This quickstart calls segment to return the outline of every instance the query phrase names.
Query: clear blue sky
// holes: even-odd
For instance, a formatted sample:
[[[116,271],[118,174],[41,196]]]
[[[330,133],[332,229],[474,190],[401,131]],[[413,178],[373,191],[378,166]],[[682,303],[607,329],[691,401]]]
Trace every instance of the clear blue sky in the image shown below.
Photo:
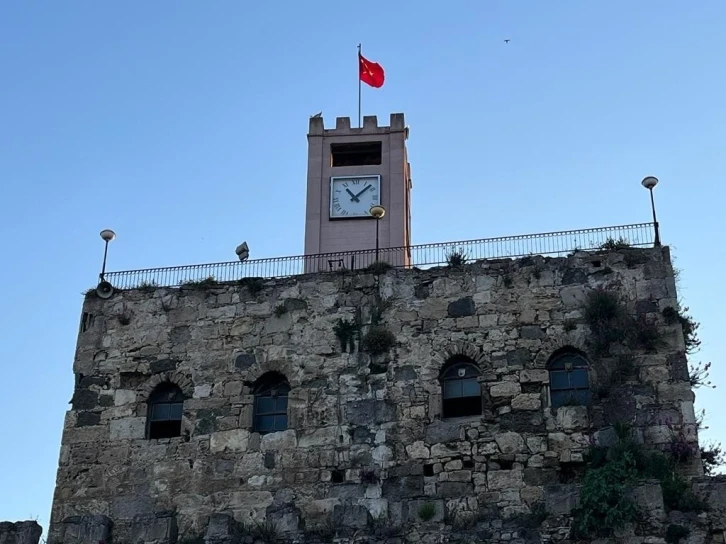
[[[413,171],[413,242],[419,243],[650,221],[648,195],[638,182],[649,173],[661,178],[655,193],[664,242],[672,246],[681,275],[681,295],[702,324],[700,361],[714,361],[713,379],[726,389],[723,280],[726,268],[723,166],[726,125],[724,77],[726,1],[704,0],[695,3],[619,0],[416,2],[412,1],[202,2],[188,0],[31,2],[8,0],[0,3],[0,213],[2,308],[0,315],[3,435],[0,451],[0,519],[49,518],[63,420],[73,388],[72,363],[84,289],[95,284],[102,255],[101,228],[113,228],[119,236],[110,249],[110,270],[235,259],[232,248],[246,238],[255,257],[302,254],[308,116],[322,110],[329,127],[337,116],[357,116],[356,45],[387,70],[383,89],[364,88],[364,111],[386,121],[390,112],[404,112],[411,127],[410,155]],[[710,412],[708,437],[726,441],[726,422],[717,415],[719,390],[699,391],[698,404]]]

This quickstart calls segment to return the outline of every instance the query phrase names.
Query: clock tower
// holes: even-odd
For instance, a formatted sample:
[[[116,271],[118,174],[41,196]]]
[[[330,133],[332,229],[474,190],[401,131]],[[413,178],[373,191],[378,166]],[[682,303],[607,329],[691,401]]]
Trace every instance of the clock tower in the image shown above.
[[[378,126],[377,116],[364,116],[362,128],[351,128],[349,117],[337,117],[335,129],[325,129],[322,116],[310,118],[308,138],[307,192],[305,234],[305,255],[351,252],[360,252],[355,255],[339,255],[308,260],[306,271],[330,270],[340,268],[362,268],[375,261],[376,236],[378,231],[379,260],[398,266],[406,266],[410,261],[409,251],[411,218],[410,203],[411,179],[406,146],[408,134],[402,113],[390,114],[390,126]],[[385,215],[378,220],[370,214],[370,207],[378,204],[385,208]]]

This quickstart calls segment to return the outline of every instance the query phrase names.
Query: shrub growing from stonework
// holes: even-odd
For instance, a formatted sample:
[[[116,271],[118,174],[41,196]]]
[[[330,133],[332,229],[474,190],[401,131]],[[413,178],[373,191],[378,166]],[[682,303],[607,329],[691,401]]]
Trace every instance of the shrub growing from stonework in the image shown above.
[[[582,483],[579,508],[575,510],[575,523],[574,528],[577,535],[586,536],[607,536],[612,529],[617,528],[635,519],[637,511],[634,503],[627,495],[637,477],[636,462],[632,455],[626,451],[620,458],[607,463],[602,466],[588,470]]]
[[[394,334],[386,328],[380,325],[370,326],[368,331],[362,340],[362,349],[372,355],[380,355],[387,352],[393,347],[395,346],[396,340]]]
[[[629,314],[625,305],[620,300],[616,293],[603,289],[596,289],[588,293],[584,307],[584,316],[591,332],[589,343],[595,356],[603,356],[608,354],[612,344],[620,344],[633,348],[638,348],[650,351],[656,350],[662,342],[661,333],[656,322],[641,315],[635,317]]]
[[[574,512],[573,535],[582,537],[610,536],[615,529],[636,520],[637,510],[630,493],[640,479],[657,479],[661,484],[664,504],[667,509],[685,512],[698,512],[708,510],[708,505],[693,493],[689,482],[678,474],[676,459],[670,455],[645,450],[642,445],[634,441],[629,426],[618,423],[615,428],[619,441],[611,447],[592,447],[587,457],[587,465],[580,492],[580,505]]]

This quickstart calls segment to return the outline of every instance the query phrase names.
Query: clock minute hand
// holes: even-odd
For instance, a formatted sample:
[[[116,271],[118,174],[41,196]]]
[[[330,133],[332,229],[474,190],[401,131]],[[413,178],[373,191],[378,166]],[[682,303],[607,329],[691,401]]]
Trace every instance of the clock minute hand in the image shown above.
[[[364,192],[372,187],[371,185],[367,185],[365,188],[356,195],[355,194],[356,198],[361,196]]]
[[[361,196],[359,195],[354,195],[350,189],[346,188],[346,192],[351,196],[351,200],[355,202],[359,202],[358,196]]]

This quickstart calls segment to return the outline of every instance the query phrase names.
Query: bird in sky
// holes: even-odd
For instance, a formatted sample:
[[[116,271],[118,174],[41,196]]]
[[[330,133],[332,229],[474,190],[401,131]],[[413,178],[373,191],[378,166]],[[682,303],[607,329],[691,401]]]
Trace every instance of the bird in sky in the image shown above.
[[[505,39],[503,40],[505,43],[509,43],[511,40],[509,39]]]

